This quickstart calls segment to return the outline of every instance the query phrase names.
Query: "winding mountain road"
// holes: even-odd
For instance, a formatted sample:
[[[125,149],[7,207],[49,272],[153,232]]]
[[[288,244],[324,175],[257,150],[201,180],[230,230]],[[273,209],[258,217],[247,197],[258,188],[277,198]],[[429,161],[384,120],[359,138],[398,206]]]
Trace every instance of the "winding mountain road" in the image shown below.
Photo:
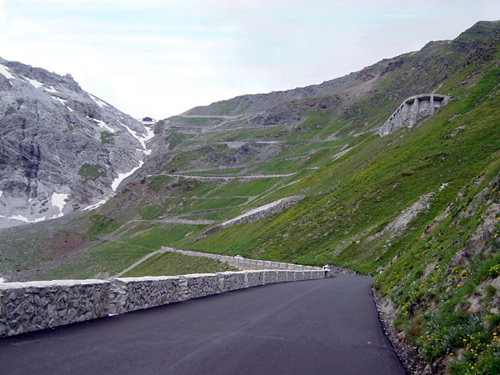
[[[0,374],[72,374],[121,374],[230,375],[237,374],[358,375],[401,375],[405,373],[380,327],[370,288],[372,278],[341,275],[329,279],[269,285],[180,303],[30,334],[0,340]]]

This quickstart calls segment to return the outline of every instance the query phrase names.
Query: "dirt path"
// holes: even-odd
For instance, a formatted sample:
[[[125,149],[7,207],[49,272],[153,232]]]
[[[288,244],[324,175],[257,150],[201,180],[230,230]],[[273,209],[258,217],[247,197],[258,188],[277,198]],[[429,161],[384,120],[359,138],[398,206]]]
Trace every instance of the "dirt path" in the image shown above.
[[[294,173],[281,174],[259,175],[208,175],[186,174],[180,175],[182,174],[176,174],[164,173],[158,175],[173,177],[180,177],[196,179],[202,181],[228,181],[234,179],[254,180],[255,179],[279,178],[290,177],[296,175],[295,171]],[[157,176],[156,174],[151,176]]]
[[[156,255],[158,255],[166,252],[166,250],[162,249],[151,252],[124,270],[115,275],[114,275],[110,278],[116,278],[120,277],[139,265],[148,259]]]

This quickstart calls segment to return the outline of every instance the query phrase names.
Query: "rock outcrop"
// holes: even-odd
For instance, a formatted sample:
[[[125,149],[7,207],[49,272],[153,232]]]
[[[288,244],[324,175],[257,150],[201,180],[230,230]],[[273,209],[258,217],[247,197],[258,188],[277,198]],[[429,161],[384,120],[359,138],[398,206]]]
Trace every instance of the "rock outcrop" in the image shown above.
[[[103,202],[113,194],[119,182],[133,170],[141,165],[147,153],[145,142],[152,134],[149,128],[100,99],[84,91],[70,75],[60,76],[42,69],[0,59],[0,228],[28,222],[40,221],[56,217]]]

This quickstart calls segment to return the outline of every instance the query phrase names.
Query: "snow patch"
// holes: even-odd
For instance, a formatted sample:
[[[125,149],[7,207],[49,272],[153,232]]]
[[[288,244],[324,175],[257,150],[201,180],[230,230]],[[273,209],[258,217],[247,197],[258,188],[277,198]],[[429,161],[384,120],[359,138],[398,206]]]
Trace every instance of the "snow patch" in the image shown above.
[[[22,76],[22,78],[29,82],[32,85],[37,89],[43,86],[43,83],[40,82],[35,79],[31,79],[27,77]]]
[[[47,86],[49,87],[44,87],[45,91],[56,94],[59,93],[58,91],[51,86]]]
[[[124,127],[125,127],[128,132],[136,139],[140,142],[143,148],[146,155],[149,155],[152,151],[147,149],[146,143],[151,139],[154,137],[154,132],[151,128],[145,127],[146,133],[146,135],[142,135],[136,132],[126,125],[120,121],[119,120],[119,124]]]
[[[52,206],[57,207],[59,208],[60,214],[57,216],[59,217],[63,216],[63,212],[62,212],[66,204],[66,199],[68,198],[68,194],[62,194],[56,193],[54,192],[51,197],[51,202]]]
[[[57,101],[63,105],[67,105],[66,104],[67,101],[61,98],[53,96],[51,96],[53,100],[54,99],[56,101]]]
[[[449,184],[448,182],[446,183],[441,184],[440,189],[439,187],[439,191],[441,191],[445,189]],[[1,198],[1,194],[0,196]]]
[[[141,161],[138,166],[134,168],[130,171],[125,173],[119,173],[117,178],[113,180],[113,182],[111,186],[114,192],[116,190],[122,181],[131,175],[143,165],[144,163],[145,162]]]
[[[6,282],[4,278],[0,277],[0,284],[3,283],[5,283]]]
[[[101,206],[105,204],[106,202],[106,200],[104,199],[92,205],[90,205],[84,208],[82,211],[90,211],[96,209]]]
[[[100,127],[114,134],[115,130],[108,126],[104,121],[92,118],[91,118],[87,116],[88,119],[97,123],[99,127]]]
[[[102,108],[109,107],[109,105],[99,99],[88,93],[87,93],[88,95],[96,104]]]
[[[34,220],[30,220],[27,218],[21,215],[16,215],[9,217],[6,219],[22,221],[28,223],[34,223],[44,221],[46,220],[45,217],[39,218]]]
[[[243,142],[227,142],[226,144],[228,148],[233,149],[238,149],[246,144]]]
[[[66,108],[71,112],[75,111],[74,110],[68,106],[66,104]]]
[[[4,192],[0,190],[0,199],[2,197],[3,193]]]
[[[0,64],[0,74],[4,75],[7,79],[12,79],[16,78],[8,71],[10,70],[9,68],[5,66]]]

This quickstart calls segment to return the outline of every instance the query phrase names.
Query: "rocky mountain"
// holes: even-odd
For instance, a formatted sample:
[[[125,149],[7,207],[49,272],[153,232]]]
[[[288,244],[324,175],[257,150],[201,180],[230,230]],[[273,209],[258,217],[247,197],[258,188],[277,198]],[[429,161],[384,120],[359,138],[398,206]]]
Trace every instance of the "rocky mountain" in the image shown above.
[[[140,166],[148,153],[146,142],[152,135],[152,131],[138,121],[121,112],[108,103],[84,91],[70,75],[60,76],[42,69],[0,59],[0,226],[5,227],[23,223],[40,221],[62,216],[70,212],[89,209],[98,204],[103,203],[113,195],[120,181],[132,171]]]

